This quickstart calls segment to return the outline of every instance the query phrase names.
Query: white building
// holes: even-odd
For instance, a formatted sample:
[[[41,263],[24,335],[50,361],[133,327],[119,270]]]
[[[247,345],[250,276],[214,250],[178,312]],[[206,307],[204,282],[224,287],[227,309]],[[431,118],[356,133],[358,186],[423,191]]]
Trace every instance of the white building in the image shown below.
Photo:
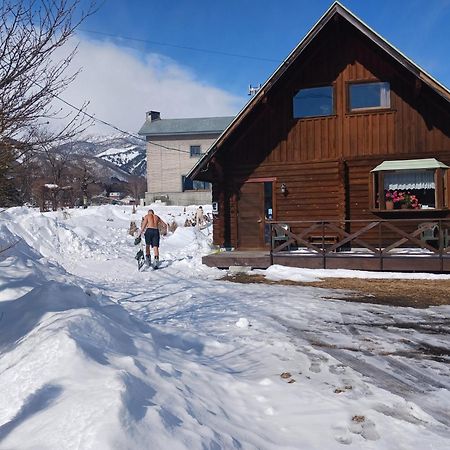
[[[211,187],[209,183],[187,179],[186,175],[233,119],[233,117],[189,118],[181,119],[161,119],[159,112],[151,111],[146,114],[146,120],[138,133],[147,139],[147,191],[144,199],[147,204],[157,200],[165,201],[171,204],[185,205],[196,204],[206,204],[211,203]]]

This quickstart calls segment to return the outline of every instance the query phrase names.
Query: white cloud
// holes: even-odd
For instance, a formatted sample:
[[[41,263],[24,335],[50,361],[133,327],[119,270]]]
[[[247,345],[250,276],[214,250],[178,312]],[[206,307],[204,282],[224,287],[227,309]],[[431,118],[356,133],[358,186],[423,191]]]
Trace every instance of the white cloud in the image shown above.
[[[235,96],[223,90],[202,82],[188,69],[179,65],[173,60],[157,54],[149,54],[142,58],[137,52],[125,47],[120,47],[112,43],[82,39],[79,44],[78,51],[73,61],[72,69],[83,68],[76,79],[60,96],[74,105],[81,106],[85,100],[90,102],[88,112],[127,131],[137,132],[145,120],[145,112],[149,110],[160,110],[162,118],[200,117],[231,115],[236,114],[247,99]],[[91,133],[111,133],[112,130],[102,125],[97,125],[87,131]]]

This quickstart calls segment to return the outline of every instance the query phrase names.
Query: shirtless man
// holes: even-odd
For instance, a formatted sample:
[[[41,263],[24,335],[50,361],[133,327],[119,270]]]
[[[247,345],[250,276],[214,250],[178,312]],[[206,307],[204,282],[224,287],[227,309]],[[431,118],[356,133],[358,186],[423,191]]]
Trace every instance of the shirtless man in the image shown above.
[[[144,233],[146,245],[146,259],[148,264],[150,265],[151,260],[150,249],[150,245],[154,251],[155,264],[158,265],[159,261],[159,252],[160,234],[158,226],[161,224],[165,225],[165,222],[150,209],[147,215],[145,215],[141,224],[141,228],[140,235]]]

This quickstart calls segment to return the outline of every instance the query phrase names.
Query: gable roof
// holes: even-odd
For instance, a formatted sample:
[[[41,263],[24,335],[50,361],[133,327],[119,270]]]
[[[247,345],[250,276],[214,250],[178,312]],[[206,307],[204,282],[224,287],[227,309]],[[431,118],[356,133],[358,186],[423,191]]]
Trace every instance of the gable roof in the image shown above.
[[[138,134],[152,137],[162,137],[183,135],[214,134],[220,134],[226,129],[233,119],[235,117],[211,117],[207,118],[193,118],[171,119],[161,119],[153,120],[147,119],[141,128]]]
[[[419,66],[407,57],[350,11],[338,1],[335,1],[301,41],[280,65],[264,84],[257,93],[243,108],[210,148],[198,161],[186,176],[193,179],[200,171],[211,159],[215,154],[220,146],[237,127],[255,106],[262,101],[265,96],[279,79],[290,67],[331,19],[337,15],[345,19],[399,63],[446,100],[450,103],[450,90],[440,83]]]

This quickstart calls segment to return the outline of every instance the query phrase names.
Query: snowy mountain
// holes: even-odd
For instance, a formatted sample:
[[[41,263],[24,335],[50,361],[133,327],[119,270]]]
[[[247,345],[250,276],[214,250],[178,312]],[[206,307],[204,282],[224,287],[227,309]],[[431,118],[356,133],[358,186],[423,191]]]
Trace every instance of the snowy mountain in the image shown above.
[[[146,176],[146,156],[145,143],[143,148],[132,144],[130,144],[123,148],[110,148],[96,155],[97,157],[114,164],[130,174],[142,176]]]
[[[87,136],[63,146],[74,154],[91,157],[92,156],[112,164],[127,174],[131,175],[146,176],[146,144],[144,140],[121,134],[109,136]]]

